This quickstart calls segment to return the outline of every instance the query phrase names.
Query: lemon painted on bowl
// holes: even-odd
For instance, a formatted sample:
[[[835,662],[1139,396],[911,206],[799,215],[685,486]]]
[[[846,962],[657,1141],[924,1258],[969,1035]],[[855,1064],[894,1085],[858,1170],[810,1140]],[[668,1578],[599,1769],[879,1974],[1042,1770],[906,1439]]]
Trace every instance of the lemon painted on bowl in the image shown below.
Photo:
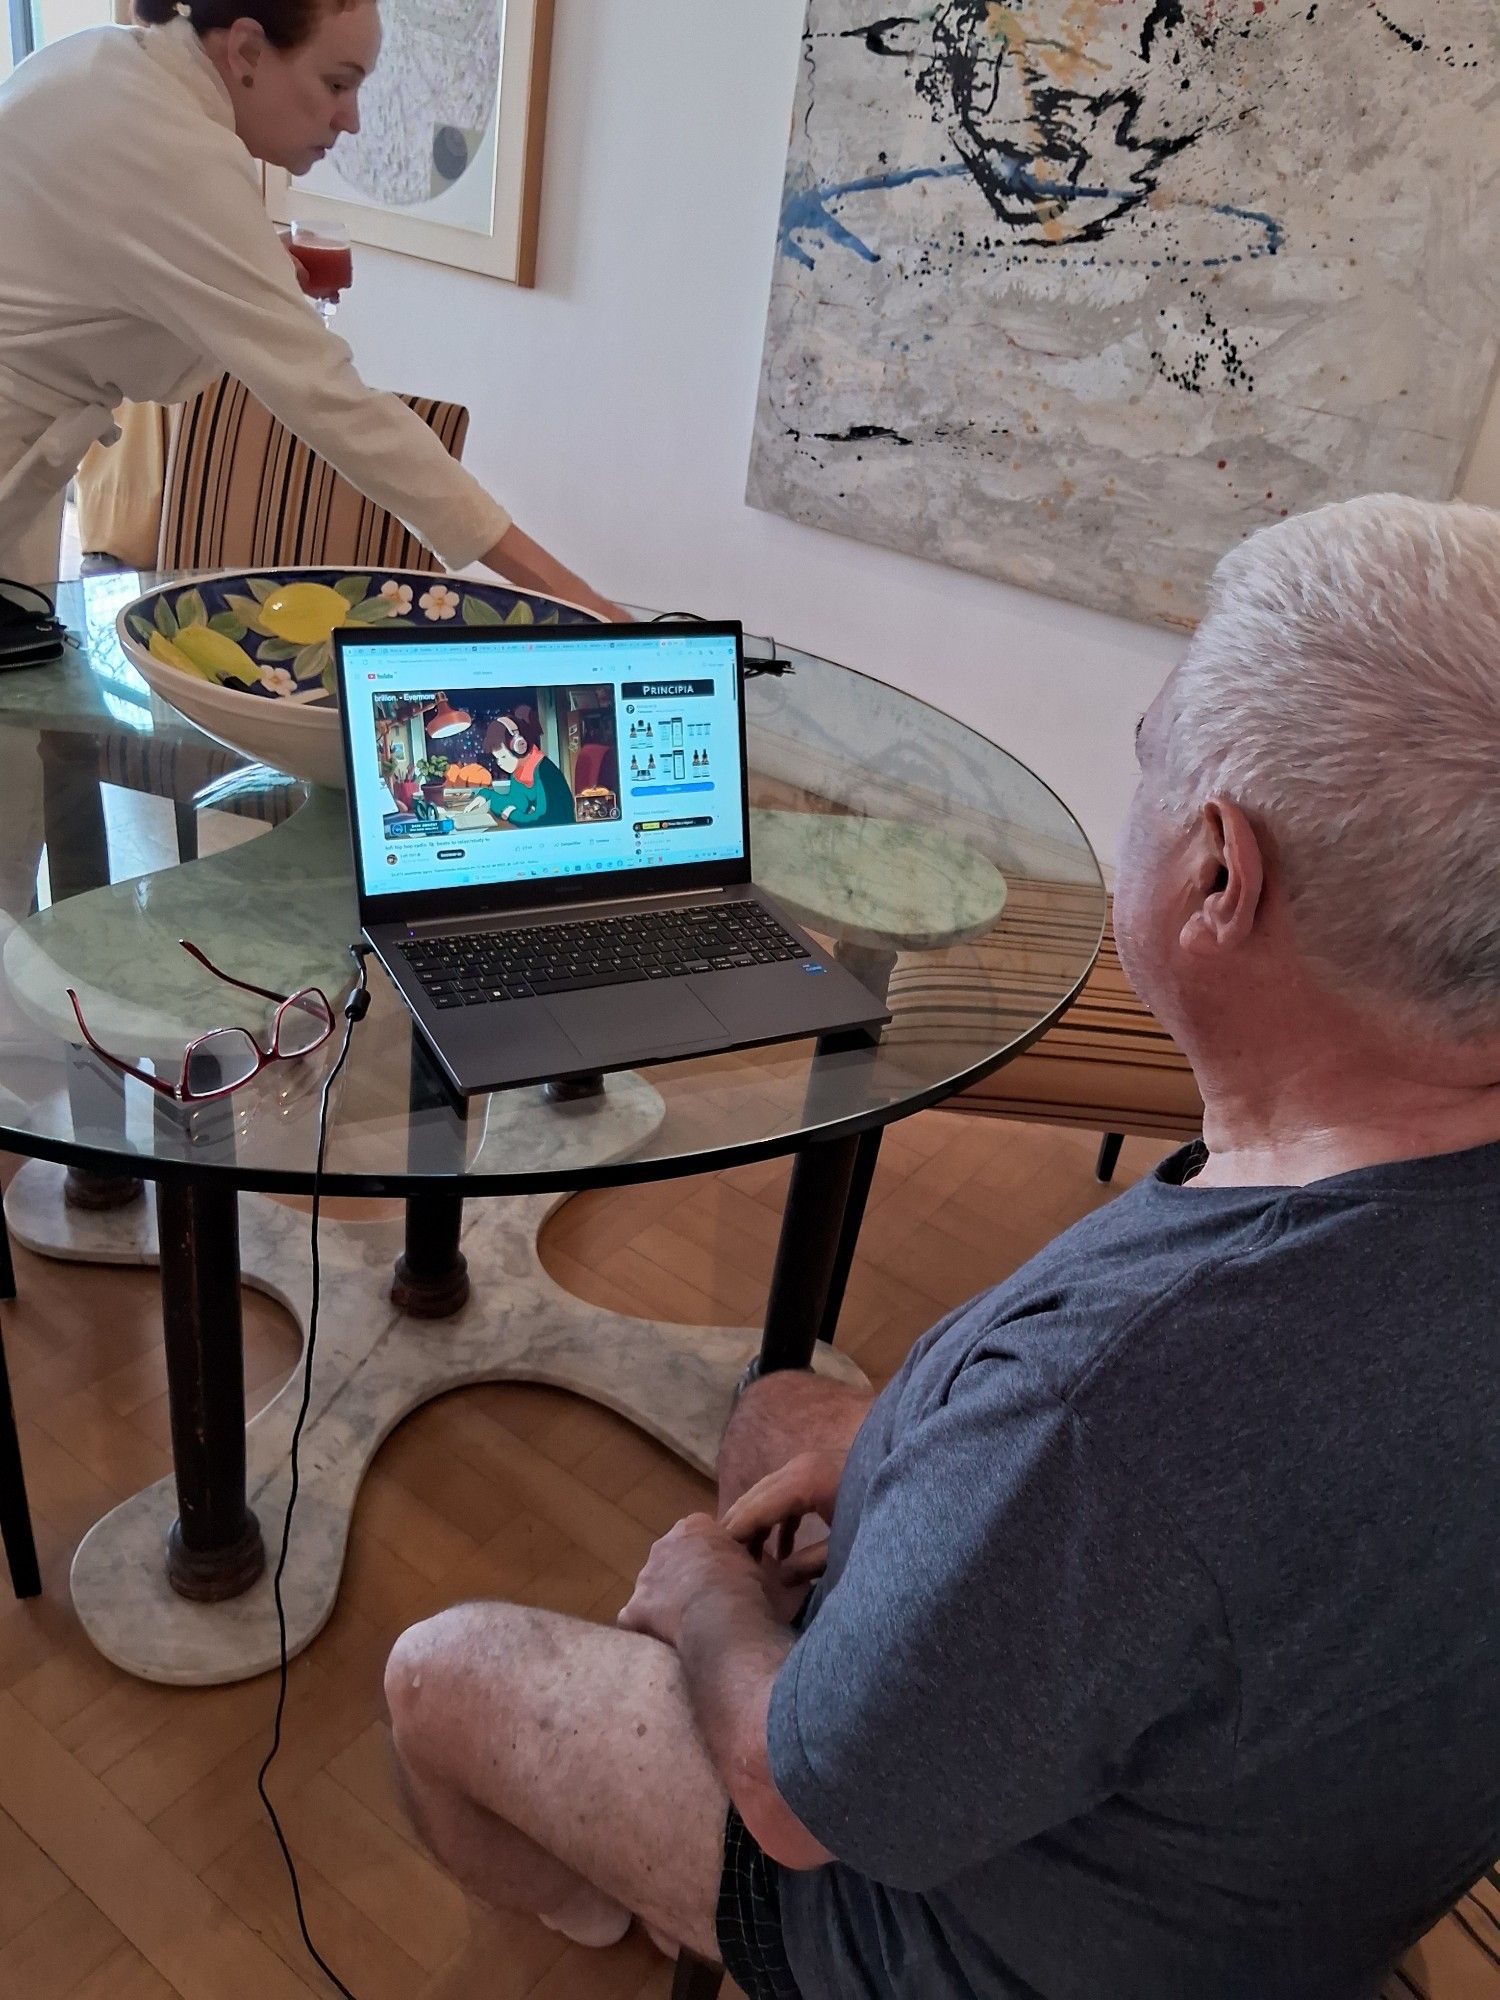
[[[232,572],[161,586],[127,605],[116,620],[121,644],[154,692],[219,741],[251,758],[314,783],[343,787],[343,762],[336,712],[333,634],[343,628],[393,626],[440,629],[597,622],[594,615],[573,604],[508,587],[416,572],[313,570],[255,573]]]

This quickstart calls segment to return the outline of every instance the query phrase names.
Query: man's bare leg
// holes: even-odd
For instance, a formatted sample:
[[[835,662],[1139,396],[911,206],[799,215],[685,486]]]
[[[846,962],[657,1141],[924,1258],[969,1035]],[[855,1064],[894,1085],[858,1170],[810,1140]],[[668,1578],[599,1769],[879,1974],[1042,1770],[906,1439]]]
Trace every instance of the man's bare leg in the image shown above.
[[[846,1453],[874,1400],[872,1393],[801,1370],[784,1370],[753,1380],[737,1398],[725,1430],[716,1466],[719,1516],[762,1479],[805,1451],[827,1449]],[[761,1561],[761,1583],[773,1615],[790,1624],[808,1594],[809,1585],[784,1585],[777,1571],[776,1552],[769,1546]],[[825,1537],[831,1524],[812,1514],[803,1519],[793,1546],[799,1548]]]
[[[804,1451],[827,1448],[848,1450],[874,1401],[874,1392],[824,1378],[803,1370],[781,1370],[750,1382],[735,1402],[722,1439],[716,1469],[720,1515],[754,1485]]]
[[[653,1639],[512,1604],[460,1606],[405,1632],[391,1655],[385,1679],[400,1777],[417,1826],[437,1857],[474,1896],[497,1907],[536,1913],[586,1941],[618,1936],[632,1911],[658,1935],[677,1940],[703,1956],[717,1956],[715,1921],[727,1797],[694,1725],[674,1652]]]
[[[582,1944],[604,1946],[618,1942],[629,1928],[631,1914],[497,1815],[479,1806],[455,1787],[421,1774],[396,1754],[396,1786],[411,1822],[431,1852],[471,1897],[492,1907],[538,1915],[542,1922]]]

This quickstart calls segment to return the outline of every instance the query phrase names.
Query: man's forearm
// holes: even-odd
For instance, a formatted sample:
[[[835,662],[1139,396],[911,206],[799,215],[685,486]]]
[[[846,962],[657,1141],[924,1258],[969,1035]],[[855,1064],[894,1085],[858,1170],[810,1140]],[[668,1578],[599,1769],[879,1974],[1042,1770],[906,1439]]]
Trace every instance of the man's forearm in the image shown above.
[[[695,1720],[719,1775],[751,1835],[772,1858],[796,1870],[817,1867],[834,1858],[805,1829],[777,1790],[770,1771],[767,1726],[773,1685],[796,1640],[793,1631],[773,1618],[757,1581],[701,1591],[684,1613],[677,1647]]]

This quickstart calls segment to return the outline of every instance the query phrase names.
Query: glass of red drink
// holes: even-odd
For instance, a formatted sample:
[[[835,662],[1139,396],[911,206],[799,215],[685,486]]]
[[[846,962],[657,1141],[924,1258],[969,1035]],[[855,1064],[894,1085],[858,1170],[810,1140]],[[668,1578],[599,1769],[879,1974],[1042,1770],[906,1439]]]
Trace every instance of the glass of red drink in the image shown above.
[[[336,222],[298,220],[292,224],[290,248],[303,273],[304,288],[328,325],[343,293],[352,283],[352,251],[348,230]]]

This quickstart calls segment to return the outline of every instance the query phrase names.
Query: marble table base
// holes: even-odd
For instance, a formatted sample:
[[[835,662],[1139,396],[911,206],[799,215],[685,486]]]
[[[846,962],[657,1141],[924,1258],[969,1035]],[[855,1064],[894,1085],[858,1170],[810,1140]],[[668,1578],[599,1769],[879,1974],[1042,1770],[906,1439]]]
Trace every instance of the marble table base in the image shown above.
[[[290,1655],[307,1647],[333,1613],[357,1490],[381,1443],[407,1414],[435,1396],[477,1382],[530,1381],[585,1394],[640,1426],[703,1473],[711,1472],[735,1382],[760,1343],[756,1331],[642,1321],[582,1303],[553,1282],[536,1248],[543,1223],[568,1197],[476,1198],[466,1209],[463,1248],[474,1284],[469,1302],[455,1318],[434,1322],[407,1317],[388,1300],[392,1268],[404,1245],[401,1220],[321,1223],[322,1285],[311,1407],[301,1446],[301,1483],[283,1589]],[[276,1666],[278,1646],[271,1578],[289,1491],[291,1437],[303,1390],[305,1350],[286,1385],[247,1426],[247,1499],[260,1521],[268,1553],[267,1573],[248,1593],[224,1603],[201,1606],[178,1597],[167,1583],[164,1543],[178,1511],[174,1481],[169,1477],[113,1510],[88,1533],[74,1559],[70,1585],[80,1620],[94,1645],[118,1667],[149,1681],[183,1685],[224,1684],[252,1677]],[[94,1214],[64,1205],[62,1168],[32,1161],[15,1177],[5,1204],[13,1239],[36,1253],[65,1261],[147,1266],[157,1263],[154,1201]],[[306,1214],[260,1196],[239,1199],[243,1281],[286,1306],[305,1335],[310,1305],[309,1225]],[[861,1371],[834,1350],[821,1346],[815,1366],[840,1379],[863,1382]]]

